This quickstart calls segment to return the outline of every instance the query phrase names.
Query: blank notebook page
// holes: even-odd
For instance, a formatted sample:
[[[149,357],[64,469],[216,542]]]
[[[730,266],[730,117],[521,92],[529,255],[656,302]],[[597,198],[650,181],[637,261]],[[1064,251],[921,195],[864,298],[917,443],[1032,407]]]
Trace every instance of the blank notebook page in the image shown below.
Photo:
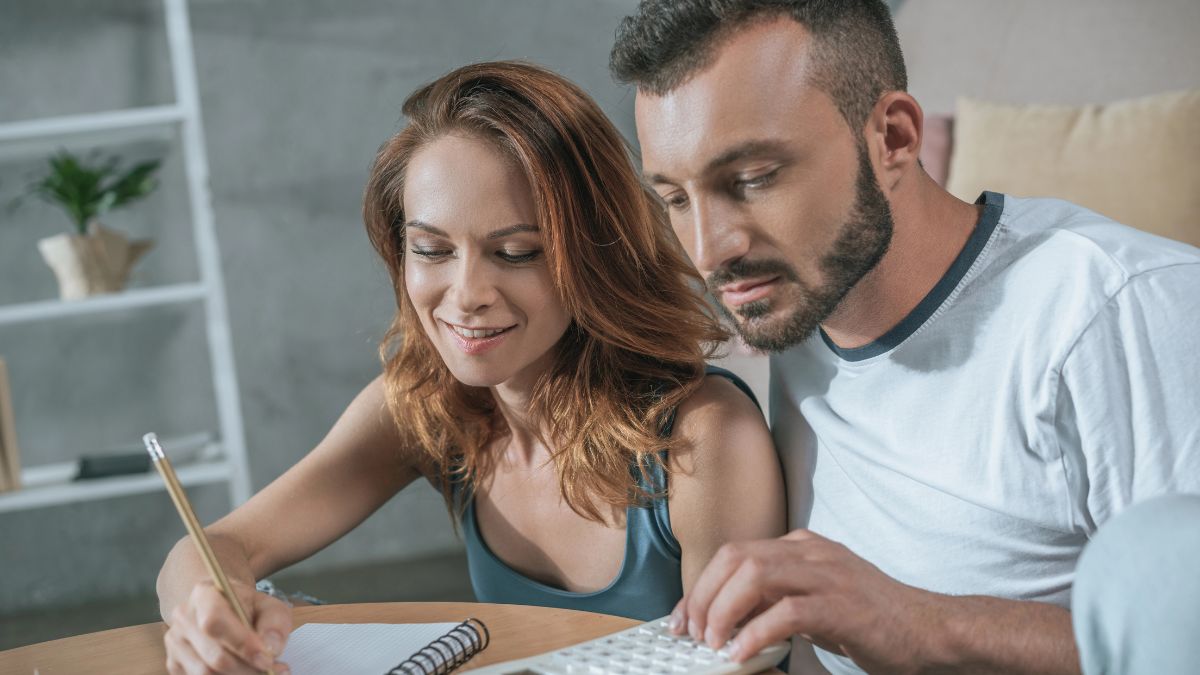
[[[297,628],[290,636],[280,660],[289,665],[292,675],[326,675],[336,673],[382,675],[423,648],[454,629],[458,623],[402,624],[332,624],[310,623]]]

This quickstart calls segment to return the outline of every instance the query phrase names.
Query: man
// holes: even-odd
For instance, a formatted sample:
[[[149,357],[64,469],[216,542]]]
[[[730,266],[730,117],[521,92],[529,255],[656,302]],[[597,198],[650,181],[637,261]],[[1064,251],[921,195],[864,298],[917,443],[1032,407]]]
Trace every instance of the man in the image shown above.
[[[1080,672],[1136,672],[1182,672],[1195,666],[1194,638],[1200,634],[1200,578],[1189,567],[1200,554],[1200,496],[1178,496],[1152,501],[1105,525],[1126,508],[1155,496],[1200,492],[1200,250],[1134,231],[1067,202],[985,193],[972,205],[941,190],[918,164],[923,111],[906,90],[905,67],[887,6],[876,0],[646,0],[619,28],[611,64],[617,79],[637,85],[636,120],[646,178],[662,198],[680,239],[746,343],[772,354],[772,428],[787,474],[792,527],[803,527],[780,539],[728,546],[715,558],[673,615],[675,626],[717,647],[743,625],[731,647],[740,656],[794,634],[812,641],[824,666],[834,672]],[[1079,572],[1074,617],[1069,610],[1079,554],[1100,531]]]

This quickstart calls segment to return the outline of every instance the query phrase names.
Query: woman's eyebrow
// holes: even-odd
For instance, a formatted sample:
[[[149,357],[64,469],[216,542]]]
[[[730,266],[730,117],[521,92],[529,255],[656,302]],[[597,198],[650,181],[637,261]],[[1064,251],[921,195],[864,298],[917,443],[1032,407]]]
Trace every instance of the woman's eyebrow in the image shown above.
[[[521,223],[493,231],[487,235],[487,239],[492,240],[501,238],[523,232],[537,232],[541,230],[535,225]]]
[[[449,235],[444,231],[420,220],[410,220],[404,223],[404,228],[413,228],[422,230],[434,235],[449,238]]]
[[[507,227],[492,231],[487,235],[487,239],[492,240],[501,238],[515,234],[525,232],[539,232],[540,228],[535,225],[521,223]],[[434,235],[449,238],[449,235],[445,231],[419,220],[414,219],[404,223],[405,228],[410,228],[419,229]]]

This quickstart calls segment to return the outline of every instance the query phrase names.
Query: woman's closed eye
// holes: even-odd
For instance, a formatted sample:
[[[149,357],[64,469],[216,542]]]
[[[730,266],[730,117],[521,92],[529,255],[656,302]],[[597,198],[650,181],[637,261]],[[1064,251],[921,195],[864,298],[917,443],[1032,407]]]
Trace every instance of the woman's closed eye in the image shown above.
[[[449,249],[430,247],[412,247],[411,252],[416,255],[429,260],[439,260],[450,256],[453,252]]]
[[[500,258],[506,262],[513,263],[523,263],[532,261],[542,254],[542,250],[516,249],[501,249],[495,254]]]

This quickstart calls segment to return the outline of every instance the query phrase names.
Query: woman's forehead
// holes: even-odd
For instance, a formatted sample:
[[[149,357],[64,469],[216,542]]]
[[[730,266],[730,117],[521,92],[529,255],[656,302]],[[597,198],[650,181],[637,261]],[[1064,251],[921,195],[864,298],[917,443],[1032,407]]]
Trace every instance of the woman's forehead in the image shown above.
[[[531,188],[522,168],[491,143],[471,136],[448,135],[432,141],[415,153],[408,167],[403,196],[406,221],[417,221],[445,231],[490,231],[519,224],[534,224],[536,215]]]

